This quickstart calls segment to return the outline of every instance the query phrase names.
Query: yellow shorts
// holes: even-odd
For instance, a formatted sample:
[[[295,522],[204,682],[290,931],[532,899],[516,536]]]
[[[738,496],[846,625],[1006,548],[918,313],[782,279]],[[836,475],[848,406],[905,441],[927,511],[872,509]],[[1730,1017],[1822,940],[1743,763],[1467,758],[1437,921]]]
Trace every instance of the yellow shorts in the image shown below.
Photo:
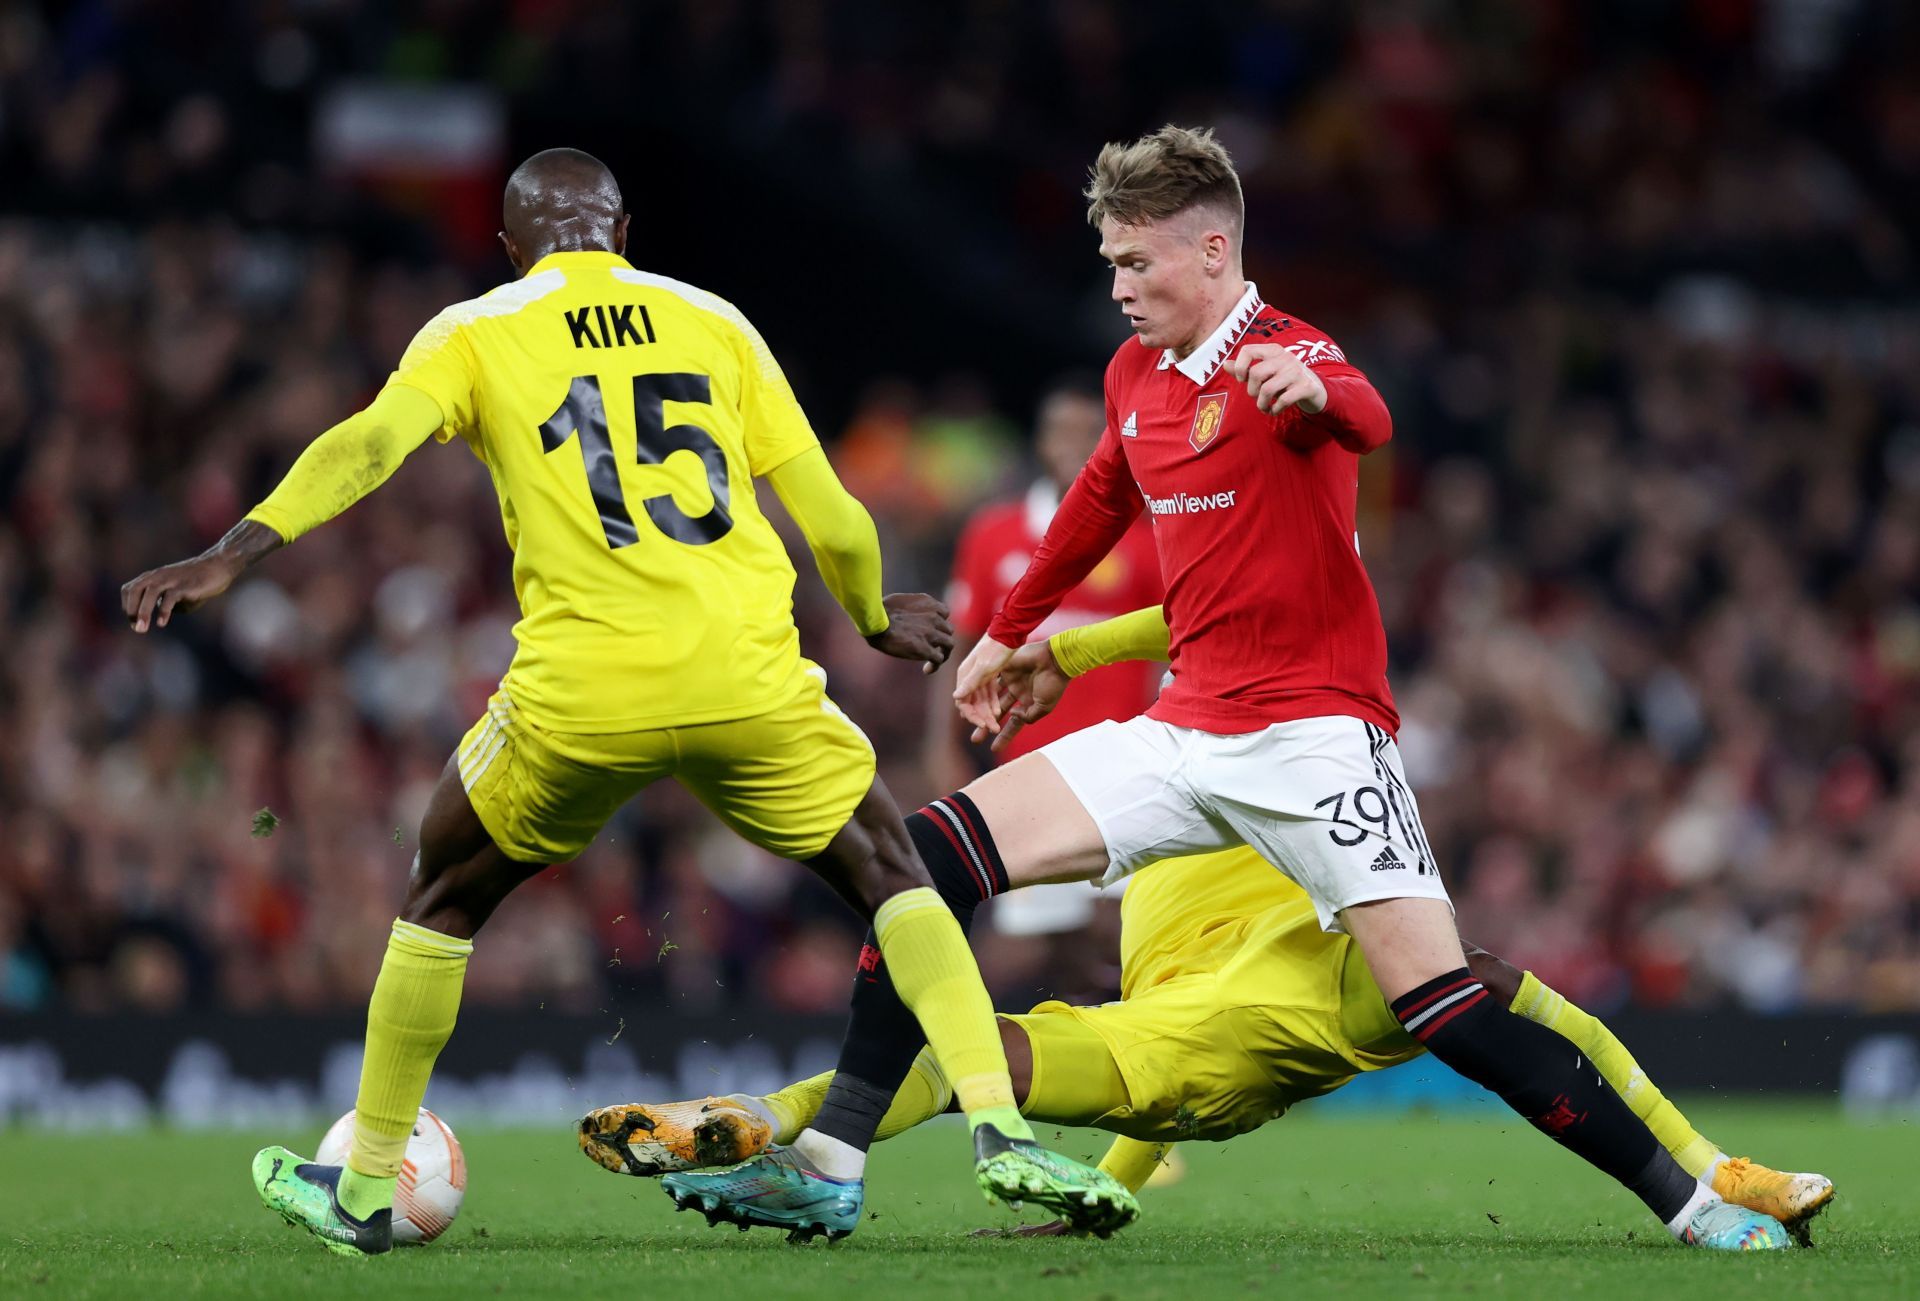
[[[1049,1122],[1094,1124],[1145,1141],[1222,1140],[1257,1128],[1298,1102],[1336,1090],[1358,1073],[1407,1061],[1424,1050],[1394,1023],[1358,952],[1345,936],[1322,932],[1310,907],[1276,925],[1272,916],[1250,923],[1243,942],[1217,970],[1182,973],[1158,982],[1136,981],[1133,998],[1091,1007],[1045,1002],[1025,1016],[1008,1017],[1026,1030],[1033,1050],[1034,1080],[1030,1097],[1052,1107],[1096,1114],[1043,1116]],[[1124,1083],[1124,1097],[1079,1097],[1066,1075],[1094,1082],[1102,1075],[1084,1060],[1087,1042],[1083,1027],[1104,1043]]]
[[[749,718],[606,735],[550,731],[519,715],[504,688],[490,700],[487,713],[467,734],[457,752],[458,770],[473,806],[494,842],[513,859],[529,863],[560,863],[578,856],[623,803],[656,779],[676,778],[740,836],[772,853],[803,860],[817,855],[842,828],[872,785],[877,765],[870,741],[825,693],[825,672],[804,659],[791,696],[784,704]]]

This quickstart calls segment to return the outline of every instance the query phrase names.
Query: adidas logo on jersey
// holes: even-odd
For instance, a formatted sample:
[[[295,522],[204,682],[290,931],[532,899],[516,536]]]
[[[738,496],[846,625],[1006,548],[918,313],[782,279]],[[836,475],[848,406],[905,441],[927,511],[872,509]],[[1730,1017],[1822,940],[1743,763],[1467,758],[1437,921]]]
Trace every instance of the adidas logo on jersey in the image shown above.
[[[1394,852],[1390,846],[1383,849],[1370,866],[1370,871],[1377,872],[1392,870],[1404,870],[1406,865]]]
[[[1137,437],[1136,412],[1129,412],[1120,429],[1120,435],[1124,437]]]

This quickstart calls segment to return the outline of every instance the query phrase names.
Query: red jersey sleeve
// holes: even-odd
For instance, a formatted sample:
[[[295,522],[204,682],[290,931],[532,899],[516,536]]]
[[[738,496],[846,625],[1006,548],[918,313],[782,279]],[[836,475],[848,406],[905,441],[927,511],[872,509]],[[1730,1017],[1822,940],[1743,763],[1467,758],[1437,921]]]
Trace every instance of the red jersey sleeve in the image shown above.
[[[1107,425],[1094,452],[1066,494],[1023,576],[1009,593],[985,634],[1002,645],[1022,646],[1040,624],[1115,546],[1144,507],[1119,443],[1113,407],[1109,401]]]
[[[1392,420],[1385,403],[1364,373],[1351,363],[1333,339],[1315,327],[1292,318],[1286,329],[1273,338],[1313,370],[1327,391],[1327,405],[1319,412],[1311,415],[1292,408],[1276,417],[1276,430],[1290,447],[1304,452],[1331,440],[1350,452],[1364,455],[1385,444],[1392,436]]]
[[[1292,410],[1282,415],[1295,418],[1282,426],[1287,445],[1304,451],[1331,439],[1350,452],[1365,455],[1391,440],[1392,418],[1381,396],[1363,374],[1350,367],[1343,368],[1351,374],[1320,374],[1327,396],[1327,405],[1314,415]]]

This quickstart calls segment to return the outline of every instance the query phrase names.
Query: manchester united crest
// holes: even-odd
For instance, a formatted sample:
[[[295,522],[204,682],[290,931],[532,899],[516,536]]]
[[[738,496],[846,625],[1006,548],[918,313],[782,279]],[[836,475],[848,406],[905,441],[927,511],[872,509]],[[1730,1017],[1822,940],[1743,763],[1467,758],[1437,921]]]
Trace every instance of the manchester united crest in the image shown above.
[[[1216,438],[1220,431],[1229,394],[1225,391],[1201,394],[1197,401],[1196,413],[1190,430],[1189,441],[1197,452],[1204,451]]]

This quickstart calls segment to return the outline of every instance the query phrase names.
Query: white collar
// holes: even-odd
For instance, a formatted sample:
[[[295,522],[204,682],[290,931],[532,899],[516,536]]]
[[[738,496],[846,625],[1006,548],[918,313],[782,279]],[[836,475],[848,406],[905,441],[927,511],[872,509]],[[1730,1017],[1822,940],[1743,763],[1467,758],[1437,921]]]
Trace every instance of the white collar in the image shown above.
[[[1157,366],[1161,371],[1173,367],[1199,387],[1209,381],[1264,305],[1256,285],[1248,280],[1242,296],[1210,336],[1183,359],[1176,360],[1171,349],[1165,349]]]
[[[1025,520],[1030,531],[1036,538],[1044,535],[1058,507],[1060,498],[1051,481],[1043,477],[1033,483],[1026,494],[1024,502]]]

